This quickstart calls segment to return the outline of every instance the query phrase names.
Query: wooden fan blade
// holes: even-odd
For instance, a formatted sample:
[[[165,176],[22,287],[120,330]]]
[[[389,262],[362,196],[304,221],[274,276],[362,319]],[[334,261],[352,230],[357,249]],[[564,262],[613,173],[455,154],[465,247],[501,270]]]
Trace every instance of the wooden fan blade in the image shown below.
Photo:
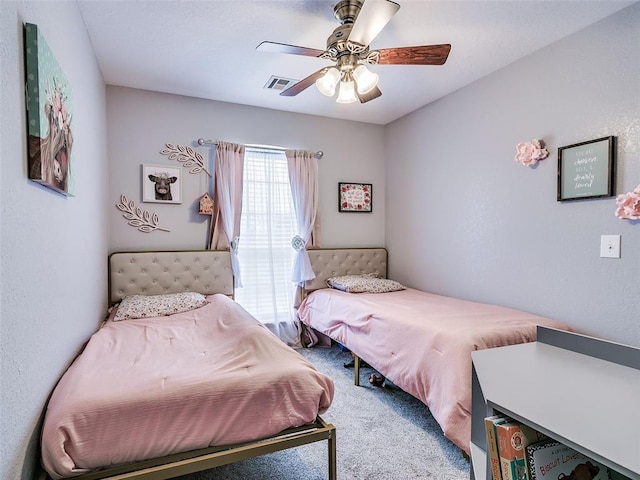
[[[292,86],[281,92],[279,96],[293,96],[297,95],[315,83],[318,78],[322,77],[326,71],[326,67],[316,72],[301,80]]]
[[[389,0],[366,0],[357,16],[349,35],[348,40],[367,47],[371,42],[387,24],[399,9],[401,5]]]
[[[356,94],[358,98],[361,103],[365,103],[379,97],[383,94],[377,86],[365,94],[359,94],[356,89]]]
[[[409,47],[391,48],[378,50],[380,56],[378,64],[383,65],[395,65],[401,64],[408,65],[441,65],[445,63],[451,49],[451,44],[442,44],[440,45],[433,45]]]
[[[321,50],[279,43],[264,41],[257,46],[255,49],[262,52],[279,53],[300,55],[307,56],[318,57],[325,52]]]

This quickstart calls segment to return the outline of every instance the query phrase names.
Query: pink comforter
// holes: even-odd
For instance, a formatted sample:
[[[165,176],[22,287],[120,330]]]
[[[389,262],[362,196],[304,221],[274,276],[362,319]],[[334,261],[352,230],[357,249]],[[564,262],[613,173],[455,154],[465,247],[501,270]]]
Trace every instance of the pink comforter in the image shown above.
[[[410,289],[385,294],[347,293],[332,289],[323,289],[312,292],[299,307],[299,315],[302,322],[344,345],[401,388],[426,404],[448,438],[466,452],[470,452],[471,416],[471,386],[472,370],[471,351],[513,344],[535,341],[537,324],[567,330],[566,324],[508,308],[471,302]]]
[[[210,303],[193,311],[170,316],[117,322],[107,321],[91,339],[57,385],[48,404],[42,435],[42,459],[45,468],[54,479],[78,475],[96,468],[163,456],[177,452],[248,441],[273,435],[287,428],[311,422],[328,408],[333,398],[334,388],[332,380],[319,372],[299,354],[279,340],[236,303],[223,295],[208,296]]]

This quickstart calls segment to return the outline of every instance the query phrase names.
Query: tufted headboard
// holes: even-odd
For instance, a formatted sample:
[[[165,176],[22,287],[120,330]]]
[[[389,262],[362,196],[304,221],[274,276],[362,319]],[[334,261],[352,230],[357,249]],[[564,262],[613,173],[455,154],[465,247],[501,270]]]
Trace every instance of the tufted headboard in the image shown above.
[[[121,301],[125,296],[137,294],[152,295],[193,291],[205,294],[221,293],[230,296],[234,294],[234,285],[229,251],[167,251],[145,252],[114,252],[109,257],[109,304]]]
[[[308,252],[312,267],[317,277],[313,280],[308,282],[305,286],[305,291],[311,291],[322,288],[326,288],[326,279],[332,276],[342,275],[372,273],[377,273],[379,277],[386,278],[387,274],[387,250],[383,248],[328,248],[324,249],[309,249]]]

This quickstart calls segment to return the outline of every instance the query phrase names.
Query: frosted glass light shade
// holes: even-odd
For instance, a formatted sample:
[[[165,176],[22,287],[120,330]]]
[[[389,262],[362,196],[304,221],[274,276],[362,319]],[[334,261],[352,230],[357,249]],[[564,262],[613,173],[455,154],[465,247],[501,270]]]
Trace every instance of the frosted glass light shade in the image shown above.
[[[361,64],[353,70],[353,76],[357,85],[357,89],[360,94],[364,94],[370,91],[375,88],[377,84],[379,79],[378,75],[368,70],[365,66]]]
[[[330,67],[327,71],[323,76],[316,80],[316,86],[321,93],[327,96],[333,96],[335,93],[336,87],[340,78],[340,71],[334,67]]]
[[[338,96],[336,100],[337,103],[352,103],[358,100],[355,94],[355,86],[353,81],[340,81],[340,87]]]

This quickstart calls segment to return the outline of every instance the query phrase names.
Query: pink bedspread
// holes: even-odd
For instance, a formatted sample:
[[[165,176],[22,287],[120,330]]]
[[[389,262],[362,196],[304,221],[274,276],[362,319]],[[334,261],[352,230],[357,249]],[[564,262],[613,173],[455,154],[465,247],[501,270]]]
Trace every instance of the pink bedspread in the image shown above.
[[[332,380],[319,372],[299,354],[279,340],[236,303],[223,295],[209,296],[210,304],[195,310],[167,317],[108,322],[96,333],[56,386],[48,405],[42,433],[42,458],[44,467],[53,478],[71,477],[101,467],[142,460],[210,446],[232,444],[271,436],[287,428],[311,422],[328,408],[333,398],[334,386]]]
[[[353,294],[331,289],[323,289],[311,292],[299,308],[299,315],[302,322],[344,345],[398,386],[426,404],[448,438],[466,452],[470,452],[471,416],[471,390],[472,368],[471,352],[475,350],[520,343],[535,341],[537,324],[567,330],[567,325],[528,313],[498,306],[471,302],[410,289],[390,293],[376,294],[361,293]]]

